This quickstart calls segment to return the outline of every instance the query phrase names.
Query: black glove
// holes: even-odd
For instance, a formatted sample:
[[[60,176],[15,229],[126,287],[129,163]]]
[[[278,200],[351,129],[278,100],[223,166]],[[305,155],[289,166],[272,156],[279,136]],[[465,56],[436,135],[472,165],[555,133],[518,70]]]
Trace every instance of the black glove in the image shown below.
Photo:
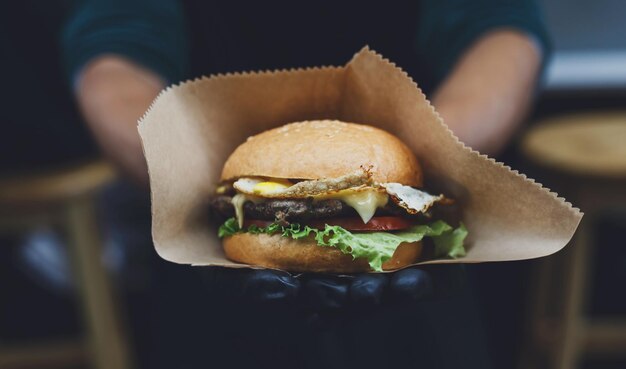
[[[307,274],[293,275],[289,273],[273,270],[236,269],[216,267],[207,267],[202,270],[209,288],[220,295],[224,295],[257,303],[297,303],[314,310],[335,309],[347,306],[371,306],[386,301],[415,301],[431,295],[433,291],[433,285],[430,274],[422,269],[408,268],[393,273],[365,274],[339,276],[320,274]]]

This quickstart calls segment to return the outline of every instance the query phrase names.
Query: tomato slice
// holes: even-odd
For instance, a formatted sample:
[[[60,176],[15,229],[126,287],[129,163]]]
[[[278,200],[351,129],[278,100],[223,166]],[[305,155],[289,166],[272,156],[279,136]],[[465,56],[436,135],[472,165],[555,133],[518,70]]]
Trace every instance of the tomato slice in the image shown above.
[[[263,220],[251,219],[244,219],[243,226],[244,229],[246,229],[252,225],[259,227],[266,227],[275,222],[271,221]]]
[[[403,230],[415,225],[415,223],[405,218],[390,216],[383,216],[379,217],[373,217],[368,223],[364,223],[361,219],[356,217],[346,218],[330,218],[314,220],[308,220],[305,224],[313,228],[324,229],[326,224],[331,225],[337,225],[347,230],[354,231],[384,231]],[[244,222],[244,228],[254,225],[261,227],[265,227],[273,223],[272,221],[262,220],[246,219]]]
[[[307,221],[307,225],[314,228],[323,229],[326,224],[331,225],[337,225],[347,230],[354,231],[389,231],[406,229],[416,224],[409,220],[401,217],[387,216],[383,216],[379,217],[374,217],[367,222],[369,223],[363,223],[362,219],[356,217],[348,218],[331,218]]]

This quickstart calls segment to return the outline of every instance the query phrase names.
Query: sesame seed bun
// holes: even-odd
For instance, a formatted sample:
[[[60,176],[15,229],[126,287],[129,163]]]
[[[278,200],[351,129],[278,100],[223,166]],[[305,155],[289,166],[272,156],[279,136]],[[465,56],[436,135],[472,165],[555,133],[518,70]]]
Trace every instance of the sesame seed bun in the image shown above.
[[[334,178],[353,173],[361,167],[370,168],[375,182],[396,182],[415,187],[422,187],[422,170],[416,158],[409,148],[395,136],[383,130],[370,126],[331,120],[294,122],[251,137],[237,148],[225,163],[221,176],[221,180],[230,180],[242,177],[255,176],[277,178],[310,179]]]

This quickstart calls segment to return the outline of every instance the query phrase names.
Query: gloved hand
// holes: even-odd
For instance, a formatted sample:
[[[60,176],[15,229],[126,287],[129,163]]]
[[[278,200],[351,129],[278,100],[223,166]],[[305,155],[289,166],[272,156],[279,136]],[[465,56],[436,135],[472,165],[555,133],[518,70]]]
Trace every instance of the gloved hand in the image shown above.
[[[307,274],[293,275],[289,273],[273,270],[238,269],[215,267],[207,267],[202,270],[209,288],[220,295],[243,299],[250,302],[265,303],[296,303],[315,310],[336,309],[346,306],[371,306],[386,301],[415,301],[430,296],[433,292],[433,284],[430,274],[422,269],[408,268],[393,273],[365,274],[339,276],[322,274]]]

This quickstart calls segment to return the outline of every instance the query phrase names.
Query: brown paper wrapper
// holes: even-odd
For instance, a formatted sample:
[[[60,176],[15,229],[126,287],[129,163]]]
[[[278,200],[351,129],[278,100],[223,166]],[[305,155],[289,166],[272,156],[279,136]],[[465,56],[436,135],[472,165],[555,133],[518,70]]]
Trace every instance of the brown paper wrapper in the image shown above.
[[[431,260],[425,263],[467,263],[518,260],[541,257],[557,252],[569,242],[583,214],[561,198],[525,176],[463,145],[447,127],[418,87],[404,71],[365,47],[344,66],[221,75],[200,78],[167,88],[156,99],[138,124],[150,175],[152,206],[152,235],[157,252],[163,259],[180,264],[250,267],[226,259],[216,232],[217,225],[208,220],[207,203],[219,179],[223,164],[232,151],[249,136],[290,122],[317,119],[334,119],[377,126],[398,136],[412,149],[422,164],[427,181],[438,184],[435,188],[458,200],[463,208],[463,221],[470,232],[466,242],[467,254],[464,258]]]

